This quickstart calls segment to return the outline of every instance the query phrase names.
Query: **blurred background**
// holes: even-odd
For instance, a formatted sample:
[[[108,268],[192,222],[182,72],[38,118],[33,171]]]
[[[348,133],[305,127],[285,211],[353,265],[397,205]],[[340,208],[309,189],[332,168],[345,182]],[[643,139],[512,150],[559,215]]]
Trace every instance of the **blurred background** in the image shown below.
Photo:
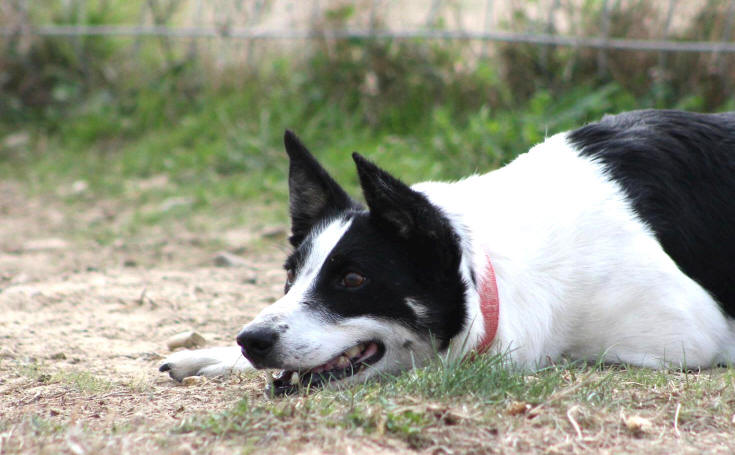
[[[32,194],[47,194],[70,202],[115,198],[132,205],[169,200],[131,223],[152,222],[242,200],[266,208],[271,202],[285,208],[287,165],[281,144],[284,128],[293,129],[351,191],[357,188],[349,152],[357,149],[407,180],[449,179],[498,167],[549,135],[622,110],[653,107],[713,111],[735,109],[733,90],[735,78],[735,0],[536,0],[522,1],[472,0],[313,0],[0,0],[0,178],[17,182]],[[276,212],[285,222],[284,209]]]

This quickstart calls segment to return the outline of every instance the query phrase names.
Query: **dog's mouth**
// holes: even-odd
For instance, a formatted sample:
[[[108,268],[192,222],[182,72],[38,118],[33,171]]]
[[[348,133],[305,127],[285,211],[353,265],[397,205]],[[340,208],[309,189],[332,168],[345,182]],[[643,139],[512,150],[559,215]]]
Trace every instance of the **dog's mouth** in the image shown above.
[[[341,353],[325,363],[306,370],[283,370],[266,385],[266,395],[288,395],[299,391],[322,386],[330,382],[334,382],[346,379],[359,373],[380,360],[385,355],[385,345],[377,341],[360,343]]]

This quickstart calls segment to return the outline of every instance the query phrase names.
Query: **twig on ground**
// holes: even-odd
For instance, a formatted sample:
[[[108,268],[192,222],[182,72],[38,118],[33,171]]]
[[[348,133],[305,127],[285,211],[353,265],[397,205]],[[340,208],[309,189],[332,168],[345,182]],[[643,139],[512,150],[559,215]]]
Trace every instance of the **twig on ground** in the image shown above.
[[[577,405],[575,405],[567,411],[566,415],[571,424],[575,430],[577,434],[578,439],[582,440],[583,436],[580,426],[579,425],[575,419],[573,415],[574,411],[575,411],[580,407]]]

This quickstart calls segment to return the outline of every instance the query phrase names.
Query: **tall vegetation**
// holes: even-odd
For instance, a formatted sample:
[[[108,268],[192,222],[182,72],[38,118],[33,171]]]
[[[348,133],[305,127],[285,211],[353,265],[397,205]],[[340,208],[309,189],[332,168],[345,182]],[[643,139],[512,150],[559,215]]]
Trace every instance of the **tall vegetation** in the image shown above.
[[[407,179],[435,177],[451,178],[502,164],[550,133],[598,118],[604,113],[641,107],[682,108],[701,110],[734,109],[735,59],[729,55],[609,51],[517,44],[488,44],[453,41],[371,39],[334,39],[325,34],[295,50],[262,54],[248,65],[214,65],[211,53],[192,53],[191,43],[150,38],[93,37],[31,37],[20,34],[5,38],[0,53],[0,135],[13,135],[19,130],[31,138],[28,150],[18,153],[0,139],[0,160],[20,165],[46,161],[53,172],[61,174],[143,176],[164,172],[204,182],[256,173],[281,181],[280,135],[285,127],[294,128],[341,173],[350,166],[347,152],[357,148],[401,169]],[[609,36],[656,38],[666,14],[640,1],[616,2],[609,16]],[[711,0],[699,4],[694,20],[671,35],[672,39],[728,40],[727,1]],[[88,24],[123,23],[134,19],[139,2],[89,1],[83,19]],[[597,36],[603,2],[584,0],[582,10],[569,9],[565,17],[573,34]],[[313,24],[317,31],[343,28],[357,12],[351,2],[344,2]],[[32,2],[28,21],[36,23],[79,23],[79,18],[60,8],[46,8]],[[546,26],[518,8],[507,28],[519,31],[544,31]],[[260,193],[270,180],[266,177],[245,189],[235,184],[234,194]]]

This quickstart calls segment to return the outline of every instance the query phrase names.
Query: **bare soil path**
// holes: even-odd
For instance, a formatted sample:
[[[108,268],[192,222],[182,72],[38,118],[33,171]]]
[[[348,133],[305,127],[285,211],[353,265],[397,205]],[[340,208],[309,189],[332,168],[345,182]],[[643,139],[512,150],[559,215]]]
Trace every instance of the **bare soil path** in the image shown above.
[[[181,227],[174,234],[149,228],[141,240],[113,239],[108,246],[84,239],[83,226],[112,209],[101,202],[86,206],[73,213],[56,203],[25,196],[18,185],[4,183],[0,187],[0,453],[193,453],[197,446],[196,435],[170,435],[171,427],[185,417],[229,408],[247,393],[260,393],[259,379],[230,378],[194,387],[179,386],[156,368],[168,351],[165,341],[171,336],[193,328],[205,337],[208,346],[232,344],[239,327],[282,292],[281,254],[273,241],[271,248],[249,246],[259,235],[245,228],[196,235]],[[213,244],[240,251],[245,262],[237,267],[215,266]]]

